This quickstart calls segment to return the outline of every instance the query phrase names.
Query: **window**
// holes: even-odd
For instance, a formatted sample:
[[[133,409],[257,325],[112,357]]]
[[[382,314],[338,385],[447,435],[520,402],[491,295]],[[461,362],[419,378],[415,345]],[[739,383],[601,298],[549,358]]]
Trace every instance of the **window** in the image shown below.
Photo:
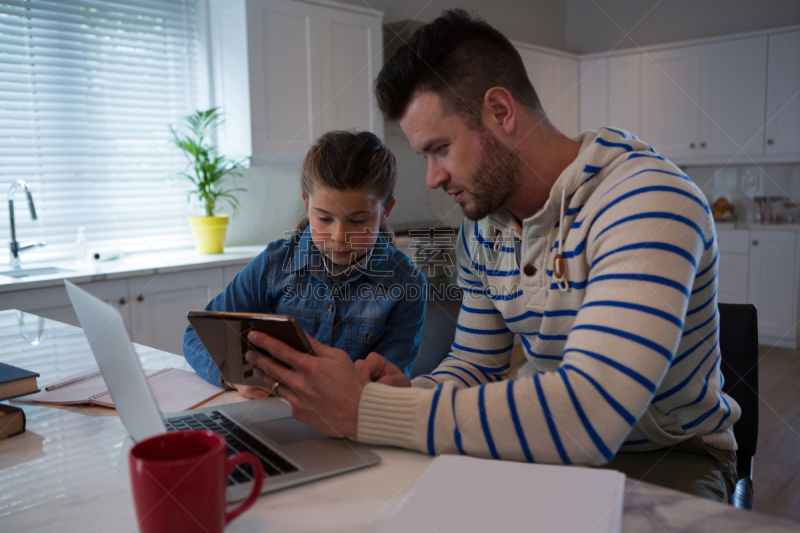
[[[0,0],[0,189],[4,194],[15,180],[25,180],[31,190],[39,220],[32,222],[23,192],[13,194],[18,242],[46,240],[46,246],[20,253],[23,265],[41,261],[73,260],[78,227],[85,226],[89,248],[121,248],[127,252],[155,251],[192,245],[188,220],[188,180],[177,175],[187,164],[181,152],[170,144],[169,125],[176,125],[194,109],[193,83],[197,0],[68,0],[64,1]],[[6,201],[0,212],[0,242],[11,240]],[[6,244],[0,252],[0,263],[8,264],[9,250]]]

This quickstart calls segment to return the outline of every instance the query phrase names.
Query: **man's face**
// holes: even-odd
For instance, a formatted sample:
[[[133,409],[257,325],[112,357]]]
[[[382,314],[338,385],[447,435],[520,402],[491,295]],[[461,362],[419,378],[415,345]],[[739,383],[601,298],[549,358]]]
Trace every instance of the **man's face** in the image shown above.
[[[501,208],[517,188],[520,161],[516,154],[502,143],[489,128],[483,127],[479,130],[468,128],[457,114],[446,114],[441,99],[433,92],[423,92],[416,96],[400,121],[400,125],[414,150],[425,156],[428,162],[426,184],[430,189],[443,188],[460,205],[465,215],[472,220],[478,220]]]

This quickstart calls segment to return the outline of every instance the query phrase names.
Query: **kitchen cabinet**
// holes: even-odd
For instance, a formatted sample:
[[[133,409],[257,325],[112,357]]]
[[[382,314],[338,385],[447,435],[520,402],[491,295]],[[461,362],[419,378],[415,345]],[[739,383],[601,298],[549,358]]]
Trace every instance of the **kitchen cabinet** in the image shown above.
[[[580,80],[579,75],[580,66],[577,57],[570,54],[548,50],[522,43],[514,43],[521,56],[529,78],[535,89],[542,105],[551,122],[563,133],[570,137],[575,137],[579,132]]]
[[[223,266],[213,268],[92,282],[79,284],[83,289],[116,308],[122,315],[132,341],[176,354],[181,354],[182,337],[187,323],[185,316],[188,311],[203,309],[211,299],[223,290]],[[64,286],[52,287],[4,292],[0,296],[0,309],[18,309],[80,327]],[[232,272],[237,268],[241,269],[245,265],[224,267]]]
[[[714,39],[692,43],[655,46],[642,50],[581,57],[580,125],[582,130],[608,125],[632,132],[676,164],[782,163],[800,161],[800,101],[796,98],[800,85],[800,30],[796,28]]]
[[[619,56],[609,57],[608,62],[609,75],[608,80],[608,126],[623,129],[639,137],[641,132],[640,117],[641,109],[641,60],[642,54],[637,53]]]
[[[797,95],[800,91],[800,31],[769,35],[769,59],[767,75],[766,140],[765,152],[769,155],[778,156],[794,155],[796,159],[800,157],[800,99]]]
[[[209,301],[223,290],[223,274],[221,268],[216,268],[149,276],[128,278],[128,304],[126,308],[130,317],[130,334],[135,342],[177,354],[182,354],[182,341],[184,330],[188,324],[186,313],[191,310],[203,310]]]
[[[251,158],[251,165],[267,165],[277,157],[299,164],[316,138],[326,130],[352,128],[371,131],[383,137],[383,120],[374,97],[372,84],[382,63],[380,14],[353,6],[337,6],[329,2],[322,5],[291,0],[211,0],[209,5],[211,25],[210,38],[211,60],[215,90],[213,99],[227,117],[218,134],[219,147],[223,153]]]
[[[579,68],[580,76],[580,130],[585,131],[589,130],[596,131],[600,128],[609,125],[608,118],[608,61],[607,57],[581,59]]]
[[[663,155],[678,162],[702,163],[704,159],[744,156],[757,156],[763,154],[764,107],[766,87],[767,36],[760,36],[701,45],[678,47],[646,54],[642,67],[642,137]]]
[[[641,53],[632,53],[607,57],[581,59],[580,64],[581,87],[580,106],[580,122],[582,131],[589,130],[597,131],[601,127],[606,126],[623,129],[639,137],[641,129],[640,125],[641,103]]]
[[[701,59],[698,47],[682,47],[648,53],[642,64],[642,113],[641,118],[642,138],[667,158],[690,158],[696,156],[699,143],[701,68]]]
[[[722,229],[718,228],[716,232],[719,253],[718,264],[718,287],[717,300],[721,303],[730,303],[743,304],[748,303],[748,281],[750,234],[749,229]]]
[[[80,326],[64,286],[49,287],[26,290],[13,291],[0,294],[0,309],[16,309],[33,313],[46,318],[63,322],[75,326]]]
[[[697,156],[702,157],[738,156],[744,154],[748,156],[758,156],[764,154],[764,140],[767,52],[767,36],[755,37],[718,42],[701,46],[701,75],[699,149]]]
[[[760,344],[796,348],[796,331],[795,322],[797,314],[798,295],[797,272],[797,231],[764,230],[750,229],[748,301],[757,307]]]

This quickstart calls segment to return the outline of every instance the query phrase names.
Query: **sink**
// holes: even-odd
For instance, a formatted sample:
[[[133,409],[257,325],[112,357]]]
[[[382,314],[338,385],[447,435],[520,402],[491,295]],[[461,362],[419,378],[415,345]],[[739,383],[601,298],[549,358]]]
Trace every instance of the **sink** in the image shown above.
[[[40,276],[58,274],[76,273],[76,271],[54,267],[43,267],[41,268],[17,269],[8,271],[0,272],[0,275],[13,278],[19,278],[31,276]]]

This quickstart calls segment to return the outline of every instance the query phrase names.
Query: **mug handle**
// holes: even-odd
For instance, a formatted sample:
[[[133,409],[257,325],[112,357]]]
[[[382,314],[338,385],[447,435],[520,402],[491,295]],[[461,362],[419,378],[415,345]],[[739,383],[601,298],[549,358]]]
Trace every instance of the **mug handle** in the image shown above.
[[[230,475],[236,466],[243,463],[247,463],[251,464],[255,472],[253,488],[246,500],[230,512],[226,512],[225,521],[226,525],[235,519],[255,502],[260,493],[263,482],[263,470],[260,462],[251,452],[241,452],[232,457],[227,458],[227,471],[226,478]]]

